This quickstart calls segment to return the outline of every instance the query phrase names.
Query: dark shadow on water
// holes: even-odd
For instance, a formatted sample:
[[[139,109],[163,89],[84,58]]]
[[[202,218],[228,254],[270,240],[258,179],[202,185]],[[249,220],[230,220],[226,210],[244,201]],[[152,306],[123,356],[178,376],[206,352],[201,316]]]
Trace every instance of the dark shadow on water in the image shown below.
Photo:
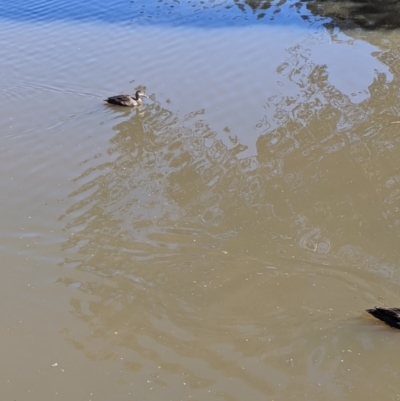
[[[328,27],[351,28],[360,27],[367,30],[380,29],[396,29],[400,27],[400,2],[396,0],[316,0],[307,1],[307,7],[312,14],[330,18],[331,22],[325,25]]]

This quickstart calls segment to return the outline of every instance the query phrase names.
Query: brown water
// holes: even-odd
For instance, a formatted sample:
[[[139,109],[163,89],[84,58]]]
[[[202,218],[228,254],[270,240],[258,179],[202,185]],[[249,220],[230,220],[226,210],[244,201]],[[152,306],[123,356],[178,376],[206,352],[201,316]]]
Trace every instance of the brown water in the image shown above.
[[[400,306],[399,234],[400,226],[400,133],[399,128],[400,32],[327,31],[320,23],[273,24],[209,28],[161,25],[113,25],[80,21],[16,21],[0,19],[0,104],[1,279],[0,284],[1,345],[0,392],[2,400],[321,400],[400,399],[398,346],[400,333],[371,319],[363,310],[374,305]],[[103,105],[104,97],[144,86],[150,98],[139,111]]]

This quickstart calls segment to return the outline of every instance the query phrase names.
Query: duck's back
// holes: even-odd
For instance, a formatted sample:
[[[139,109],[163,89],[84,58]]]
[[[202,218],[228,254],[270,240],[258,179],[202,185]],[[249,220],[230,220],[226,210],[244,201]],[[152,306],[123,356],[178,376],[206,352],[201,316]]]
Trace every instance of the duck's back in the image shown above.
[[[400,308],[388,308],[376,307],[371,309],[367,309],[368,314],[369,313],[378,319],[382,321],[391,327],[395,328],[400,329]]]
[[[109,104],[124,106],[130,107],[137,106],[138,104],[138,102],[133,99],[130,95],[116,95],[118,96],[113,96],[106,99],[106,102],[111,103]]]

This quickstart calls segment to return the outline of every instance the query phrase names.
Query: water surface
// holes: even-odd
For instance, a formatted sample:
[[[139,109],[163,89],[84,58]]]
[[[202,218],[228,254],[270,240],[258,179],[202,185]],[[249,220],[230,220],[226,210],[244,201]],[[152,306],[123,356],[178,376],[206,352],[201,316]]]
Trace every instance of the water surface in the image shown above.
[[[0,305],[3,322],[0,338],[4,350],[0,368],[4,399],[57,399],[230,400],[340,400],[397,399],[397,358],[393,350],[400,334],[370,319],[363,310],[374,305],[398,305],[399,277],[399,119],[399,32],[339,28],[327,17],[313,16],[305,4],[261,3],[258,9],[236,2],[176,3],[121,2],[80,4],[57,1],[46,4],[34,0],[0,7],[1,91],[0,146],[1,240],[2,272]],[[124,92],[132,93],[141,86],[151,98],[138,111],[104,105],[104,97]]]

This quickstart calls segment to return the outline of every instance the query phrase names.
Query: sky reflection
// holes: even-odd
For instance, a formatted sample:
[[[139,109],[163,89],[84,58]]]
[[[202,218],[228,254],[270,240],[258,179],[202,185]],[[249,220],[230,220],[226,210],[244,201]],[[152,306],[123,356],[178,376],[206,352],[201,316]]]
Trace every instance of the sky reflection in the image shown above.
[[[30,22],[70,21],[81,22],[97,22],[128,25],[133,24],[148,25],[191,26],[199,28],[216,28],[270,24],[305,26],[316,20],[303,3],[292,1],[285,2],[271,1],[260,1],[254,9],[249,6],[243,0],[239,1],[228,0],[199,2],[194,0],[162,0],[158,1],[138,0],[116,0],[110,1],[102,0],[90,1],[74,0],[69,2],[65,0],[17,0],[13,2],[0,2],[0,18],[17,21]]]

